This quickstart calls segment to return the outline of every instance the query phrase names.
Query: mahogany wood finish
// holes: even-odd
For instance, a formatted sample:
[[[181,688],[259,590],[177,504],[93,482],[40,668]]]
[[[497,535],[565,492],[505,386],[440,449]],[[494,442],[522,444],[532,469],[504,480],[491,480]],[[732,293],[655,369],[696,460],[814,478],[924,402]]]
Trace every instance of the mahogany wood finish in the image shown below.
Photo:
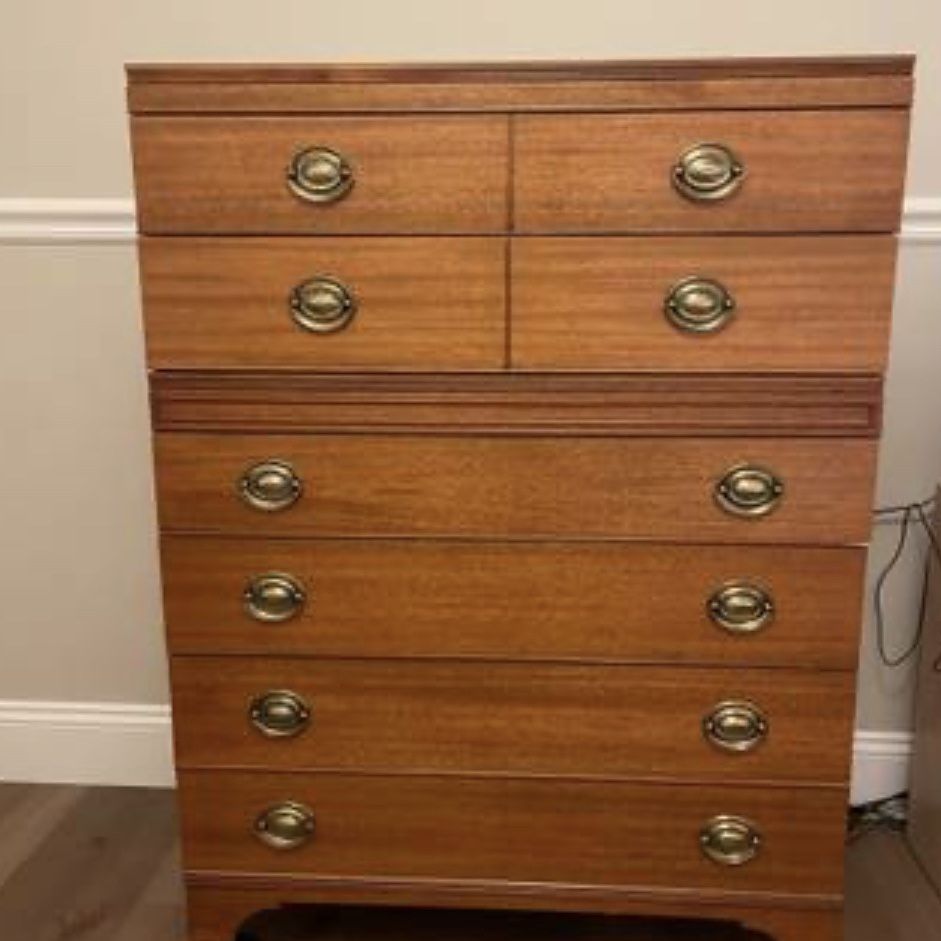
[[[295,234],[358,233],[474,233],[504,230],[507,226],[508,134],[507,120],[497,117],[320,118],[199,118],[132,117],[139,228],[143,234],[193,233]],[[348,157],[356,179],[350,193],[336,203],[308,204],[292,195],[285,184],[288,165],[299,149],[326,146]]]
[[[431,772],[560,775],[608,778],[676,778],[710,782],[792,781],[845,786],[855,687],[852,674],[778,670],[539,664],[337,660],[323,661],[178,657],[172,665],[178,766],[185,768]],[[752,702],[768,720],[768,737],[752,751],[736,753],[721,750],[704,737],[702,722],[719,704],[730,700]],[[295,738],[269,739],[251,725],[246,704],[272,690],[291,690],[312,709],[311,725]]]
[[[603,115],[521,116],[514,118],[514,230],[527,233],[694,232],[894,232],[899,224],[908,130],[907,110],[836,111]],[[685,150],[702,142],[721,142],[742,159],[748,172],[739,190],[730,198],[707,204],[692,202],[678,194],[671,182],[671,170]]]
[[[150,362],[153,367],[303,369],[394,368],[426,370],[464,368],[502,368],[505,358],[505,245],[502,239],[466,238],[369,238],[186,239],[152,238],[140,240],[140,258]],[[340,282],[352,293],[358,308],[350,325],[338,333],[318,334],[302,330],[291,317],[287,296],[297,284],[324,275]]]
[[[867,540],[875,458],[873,443],[858,439],[533,438],[348,435],[246,435],[159,433],[155,440],[160,521],[166,531],[292,536],[457,536],[481,538],[619,538],[769,543],[808,542],[824,544],[861,543]],[[730,468],[746,463],[770,467],[787,488],[778,508],[761,518],[740,518],[721,511],[714,498],[715,486]],[[305,489],[296,504],[281,512],[261,512],[248,506],[238,495],[238,482],[250,465],[274,459],[290,463]]]
[[[841,937],[842,851],[858,623],[912,90],[911,57],[826,59],[342,66],[133,66],[128,71],[167,619],[193,941],[253,941],[252,912],[301,903],[599,912],[711,919],[689,937],[722,939],[733,924],[753,929],[748,941],[836,941]],[[721,281],[736,301],[733,319],[713,335],[681,335],[663,315],[667,291],[691,275]],[[684,151],[702,142],[727,146],[746,169],[732,196],[692,202],[673,186],[673,168]],[[316,275],[339,279],[356,296],[357,313],[341,332],[313,336],[291,321],[289,292]],[[353,169],[353,188],[334,203],[304,203],[286,186],[289,161],[308,146],[336,149]],[[781,504],[761,519],[729,517],[713,499],[719,478],[742,462],[772,470],[785,484]],[[748,754],[723,753],[703,737],[703,715],[725,700],[750,700],[768,716],[768,739]],[[733,637],[710,620],[707,599],[730,581],[753,583],[772,596],[775,617],[756,634]],[[293,464],[304,490],[291,508],[265,513],[242,502],[238,481],[250,465],[275,458]],[[757,859],[722,867],[702,854],[699,831],[710,817],[742,815],[762,833]],[[313,712],[309,727],[291,739],[264,738],[248,719],[253,697],[284,688],[303,696]],[[260,812],[285,799],[309,804],[317,822],[308,846],[279,853],[252,832]],[[244,607],[247,581],[271,572],[291,575],[305,590],[302,608],[282,624],[256,621]]]
[[[794,371],[812,366],[825,370],[881,371],[885,365],[895,265],[895,240],[892,236],[730,237],[717,239],[699,237],[551,238],[515,239],[512,246],[513,317],[511,362],[515,367],[542,369],[687,369],[701,371],[757,370]],[[710,335],[683,333],[664,314],[665,301],[675,283],[692,276],[714,279],[726,288],[736,303],[730,322]]]
[[[485,542],[406,540],[281,540],[164,534],[162,541],[165,614],[171,651],[178,654],[232,654],[276,656],[554,660],[806,667],[848,670],[855,669],[859,604],[865,555],[863,549],[762,546],[675,545],[572,542]],[[776,608],[772,624],[753,636],[732,635],[716,626],[706,614],[707,599],[721,586],[739,579],[767,589]],[[246,612],[242,596],[250,576],[269,571],[291,573],[311,599],[292,620],[278,624],[260,624]]]
[[[876,437],[881,423],[881,377],[865,375],[814,375],[760,376],[717,374],[552,374],[418,375],[257,373],[231,372],[165,372],[151,374],[154,426],[161,431],[371,432],[484,433],[491,435],[547,434],[584,437],[596,435],[697,436]]]
[[[501,882],[543,885],[547,898],[554,884],[656,889],[674,895],[692,891],[715,898],[746,891],[766,901],[799,892],[830,901],[841,893],[844,789],[828,789],[589,782],[572,779],[463,777],[428,775],[273,774],[183,770],[179,777],[185,860],[190,871],[377,880],[470,881],[499,890]],[[698,846],[698,830],[717,813],[734,813],[755,823],[765,840],[755,865],[729,868],[706,859]],[[308,845],[288,852],[269,849],[253,835],[254,817],[271,805],[290,799],[312,808],[319,826]]]

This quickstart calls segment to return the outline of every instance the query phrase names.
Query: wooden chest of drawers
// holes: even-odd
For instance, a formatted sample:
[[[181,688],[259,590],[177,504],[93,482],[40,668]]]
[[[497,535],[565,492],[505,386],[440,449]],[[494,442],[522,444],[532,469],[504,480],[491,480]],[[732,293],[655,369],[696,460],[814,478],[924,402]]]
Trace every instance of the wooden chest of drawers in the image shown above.
[[[904,57],[846,60],[381,67],[132,66],[129,90],[140,227],[140,264],[154,415],[157,489],[192,941],[230,941],[253,910],[300,902],[661,914],[743,923],[781,941],[834,941],[841,936],[842,854],[859,614],[908,131],[912,62]]]

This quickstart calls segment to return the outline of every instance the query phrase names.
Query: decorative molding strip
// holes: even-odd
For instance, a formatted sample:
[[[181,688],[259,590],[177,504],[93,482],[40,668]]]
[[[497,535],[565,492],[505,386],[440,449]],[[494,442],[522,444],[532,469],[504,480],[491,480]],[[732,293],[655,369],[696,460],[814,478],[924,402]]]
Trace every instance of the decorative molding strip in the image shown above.
[[[914,197],[905,201],[901,233],[901,240],[907,244],[918,244],[937,243],[941,242],[941,198],[923,197]]]
[[[133,200],[122,198],[0,198],[0,244],[127,243],[135,240],[136,224]],[[907,244],[941,243],[941,197],[912,197],[905,202],[900,239]]]
[[[0,781],[164,787],[174,787],[170,710],[167,706],[119,703],[0,701]],[[860,804],[898,794],[907,788],[913,737],[910,733],[857,730],[855,735],[851,803]]]
[[[0,198],[0,244],[131,243],[137,234],[133,199],[119,198]]]
[[[851,804],[858,805],[886,798],[906,791],[908,787],[913,744],[913,734],[906,732],[892,732],[857,730],[854,740],[851,794]]]
[[[170,711],[167,706],[139,704],[78,702],[0,701],[0,781],[170,787],[174,784]]]

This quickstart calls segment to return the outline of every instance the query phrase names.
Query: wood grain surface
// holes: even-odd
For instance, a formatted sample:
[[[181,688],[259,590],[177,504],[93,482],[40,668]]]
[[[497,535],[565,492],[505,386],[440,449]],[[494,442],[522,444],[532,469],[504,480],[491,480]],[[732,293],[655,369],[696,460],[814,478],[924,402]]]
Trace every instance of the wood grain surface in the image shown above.
[[[241,118],[138,117],[131,120],[139,226],[142,233],[322,234],[327,233],[468,233],[500,231],[507,227],[508,139],[507,121],[498,117],[417,117]],[[341,201],[324,204],[305,203],[292,195],[285,184],[288,165],[299,149],[326,146],[346,156],[356,180],[351,191]]]
[[[889,236],[729,237],[516,238],[512,242],[512,366],[526,368],[734,371],[884,371],[895,269],[895,239]],[[735,300],[733,316],[723,329],[711,334],[682,333],[664,314],[664,305],[674,285],[689,276],[717,280]]]
[[[144,309],[150,368],[205,368],[308,369],[391,368],[412,369],[501,368],[505,358],[505,247],[503,239],[468,238],[287,238],[143,238],[139,244]],[[320,276],[341,282],[355,298],[357,309],[351,324],[335,334],[315,334],[301,329],[291,317],[288,300],[294,286]]]
[[[832,111],[616,115],[514,116],[514,229],[522,233],[711,232],[893,232],[899,225],[908,133],[908,113],[902,109],[863,111]],[[740,189],[728,199],[697,204],[683,197],[672,187],[671,172],[682,152],[701,142],[723,143],[745,164],[747,174]]]
[[[648,779],[681,778],[687,781],[787,781],[846,786],[856,678],[850,673],[717,668],[390,661],[177,657],[172,664],[177,764],[184,768],[438,772]],[[737,753],[722,750],[705,739],[702,722],[719,704],[732,700],[752,703],[768,722],[768,737],[752,751]],[[290,690],[307,703],[313,715],[309,727],[295,738],[266,738],[249,720],[247,704],[270,691]]]
[[[153,372],[150,379],[154,425],[158,430],[255,431],[325,431],[407,433],[551,434],[560,436],[653,435],[831,437],[877,437],[881,423],[881,376],[858,374],[814,374],[762,375],[690,373],[485,373],[481,374],[265,373],[228,370]]]
[[[857,656],[859,608],[865,552],[861,549],[611,543],[487,543],[411,540],[296,540],[168,535],[162,537],[164,608],[170,646],[174,652],[359,657],[431,657],[798,666],[855,670]],[[721,586],[735,580],[751,581],[769,591],[776,609],[772,623],[756,635],[737,636],[720,629],[706,615],[706,600]],[[304,587],[308,600],[294,619],[277,625],[259,623],[246,613],[242,595],[251,576],[270,571],[289,573]]]
[[[480,890],[490,882],[568,884],[627,887],[666,887],[692,893],[785,893],[834,898],[842,892],[843,818],[845,792],[838,789],[658,785],[526,779],[461,778],[432,776],[358,776],[339,774],[278,774],[184,771],[179,776],[186,867],[195,872],[259,874],[471,882]],[[704,857],[698,845],[700,828],[716,814],[734,814],[750,820],[763,833],[763,851],[750,865],[728,868]],[[268,807],[283,800],[295,800],[313,809],[318,831],[307,846],[281,853],[262,845],[253,834],[254,818]]]
[[[599,537],[730,542],[843,544],[865,542],[869,535],[875,451],[871,442],[855,439],[667,439],[439,437],[422,436],[254,435],[159,433],[155,438],[159,516],[164,529],[253,535],[338,536]],[[767,466],[783,480],[786,491],[777,510],[762,518],[736,518],[719,509],[713,497],[716,485],[729,469],[744,463]],[[238,497],[238,482],[250,465],[272,459],[289,462],[305,489],[295,505],[281,512],[259,512]]]

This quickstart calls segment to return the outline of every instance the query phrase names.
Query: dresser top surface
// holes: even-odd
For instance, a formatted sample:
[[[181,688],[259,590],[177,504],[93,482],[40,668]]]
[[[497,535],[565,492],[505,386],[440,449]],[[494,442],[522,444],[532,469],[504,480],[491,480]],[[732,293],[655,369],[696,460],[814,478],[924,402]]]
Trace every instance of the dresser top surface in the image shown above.
[[[658,81],[735,78],[858,77],[887,75],[910,76],[914,70],[914,55],[881,55],[845,57],[736,58],[584,61],[537,61],[422,63],[281,63],[259,64],[220,63],[191,64],[155,63],[128,64],[127,71],[130,84],[145,82],[329,83],[405,82],[410,83],[455,83],[587,81]]]

